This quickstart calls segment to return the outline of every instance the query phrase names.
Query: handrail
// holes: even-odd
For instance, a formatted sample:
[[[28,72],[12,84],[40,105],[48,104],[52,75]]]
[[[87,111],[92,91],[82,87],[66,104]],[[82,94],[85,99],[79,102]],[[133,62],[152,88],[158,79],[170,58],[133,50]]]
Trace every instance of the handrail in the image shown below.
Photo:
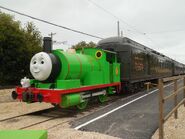
[[[172,80],[183,79],[181,78],[185,77],[185,75],[178,75],[180,76],[167,77],[162,79],[164,83],[165,82],[172,81]]]

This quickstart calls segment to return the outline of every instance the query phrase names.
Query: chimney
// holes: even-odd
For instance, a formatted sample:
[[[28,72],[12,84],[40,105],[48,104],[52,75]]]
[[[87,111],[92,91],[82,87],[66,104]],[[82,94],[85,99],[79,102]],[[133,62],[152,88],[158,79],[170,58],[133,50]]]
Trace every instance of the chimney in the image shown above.
[[[44,44],[43,42],[43,51],[47,53],[51,53],[52,49],[52,41],[51,37],[44,37],[43,40]]]

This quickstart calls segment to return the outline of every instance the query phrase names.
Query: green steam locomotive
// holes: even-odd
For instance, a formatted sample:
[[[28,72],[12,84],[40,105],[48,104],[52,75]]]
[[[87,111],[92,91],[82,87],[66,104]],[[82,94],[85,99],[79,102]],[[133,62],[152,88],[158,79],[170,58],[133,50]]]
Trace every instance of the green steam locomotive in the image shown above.
[[[21,86],[17,86],[15,91],[12,92],[13,99],[18,99],[24,102],[32,103],[35,102],[45,102],[65,108],[72,106],[76,106],[80,109],[84,109],[87,105],[88,101],[92,98],[97,97],[101,103],[102,102],[106,101],[108,94],[112,94],[116,92],[119,92],[121,83],[120,82],[120,63],[117,62],[117,57],[115,52],[100,49],[92,48],[84,48],[76,50],[77,51],[71,50],[65,52],[62,50],[52,50],[52,40],[48,37],[44,38],[43,52],[38,53],[33,56],[30,63],[30,71],[34,79],[23,78],[21,81]]]

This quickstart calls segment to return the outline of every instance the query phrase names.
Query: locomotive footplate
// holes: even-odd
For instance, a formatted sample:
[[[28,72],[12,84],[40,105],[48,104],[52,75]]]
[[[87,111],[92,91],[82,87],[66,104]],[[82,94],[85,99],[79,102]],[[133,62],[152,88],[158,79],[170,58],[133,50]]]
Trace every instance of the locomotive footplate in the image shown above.
[[[65,94],[76,93],[78,93],[92,90],[110,87],[116,87],[118,91],[121,87],[121,83],[120,82],[116,82],[116,83],[107,84],[103,84],[91,86],[84,86],[80,88],[64,89],[49,89],[37,88],[31,87],[25,88],[17,86],[15,91],[12,92],[12,98],[15,99],[19,99],[21,101],[30,103],[35,102],[46,102],[56,104],[58,104],[62,102],[62,98],[61,96]]]

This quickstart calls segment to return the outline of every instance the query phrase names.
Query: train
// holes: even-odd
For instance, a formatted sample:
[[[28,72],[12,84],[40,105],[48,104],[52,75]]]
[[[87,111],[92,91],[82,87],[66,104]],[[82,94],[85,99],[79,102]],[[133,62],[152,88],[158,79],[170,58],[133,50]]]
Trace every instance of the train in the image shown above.
[[[117,62],[117,58],[116,53],[111,51],[94,48],[84,48],[76,50],[72,50],[64,51],[59,49],[55,50],[52,50],[52,41],[50,37],[44,37],[43,52],[38,53],[33,56],[30,62],[30,71],[34,79],[30,79],[26,78],[21,79],[21,86],[17,86],[15,90],[12,93],[12,99],[18,99],[21,101],[29,103],[40,102],[45,102],[53,104],[54,106],[58,106],[62,108],[67,108],[73,106],[77,106],[77,108],[82,109],[86,107],[89,100],[96,97],[102,103],[107,100],[107,94],[113,94],[119,91],[121,87],[120,78],[120,63]]]
[[[89,101],[96,98],[102,103],[106,101],[108,95],[124,92],[135,92],[143,88],[145,82],[151,81],[154,82],[160,78],[178,75],[185,74],[185,65],[174,60],[154,50],[125,37],[112,37],[100,40],[98,43],[96,48],[82,48],[75,50],[69,49],[67,52],[59,49],[55,50],[52,49],[52,41],[50,37],[44,37],[43,52],[38,53],[33,56],[30,62],[30,71],[34,79],[25,78],[21,79],[21,86],[17,86],[12,93],[12,98],[28,103],[41,102],[51,103],[52,105],[63,108],[67,108],[75,105],[79,109],[85,109]]]
[[[117,54],[117,58],[120,65],[121,74],[120,77],[122,85],[122,91],[125,92],[135,92],[143,88],[144,84],[144,83],[149,81],[154,83],[160,78],[185,74],[185,65],[174,60],[156,51],[137,42],[126,37],[110,37],[99,41],[97,48],[104,49],[102,50],[107,50],[118,53]]]

